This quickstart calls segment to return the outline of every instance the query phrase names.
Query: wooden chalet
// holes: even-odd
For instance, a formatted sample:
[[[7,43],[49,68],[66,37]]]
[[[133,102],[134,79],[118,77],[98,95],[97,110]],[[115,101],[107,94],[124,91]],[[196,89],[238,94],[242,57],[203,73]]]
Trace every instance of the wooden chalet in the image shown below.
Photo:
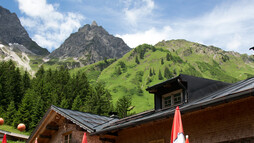
[[[88,143],[169,143],[170,139],[171,129],[175,107],[179,105],[182,115],[182,119],[185,136],[188,133],[190,142],[195,143],[254,143],[254,78],[247,79],[233,84],[185,75],[180,75],[176,77],[147,88],[147,91],[154,94],[154,109],[121,119],[118,119],[64,109],[54,106],[50,108],[29,138],[27,142],[33,143],[37,137],[39,143],[54,143],[81,143],[84,132],[88,132]]]

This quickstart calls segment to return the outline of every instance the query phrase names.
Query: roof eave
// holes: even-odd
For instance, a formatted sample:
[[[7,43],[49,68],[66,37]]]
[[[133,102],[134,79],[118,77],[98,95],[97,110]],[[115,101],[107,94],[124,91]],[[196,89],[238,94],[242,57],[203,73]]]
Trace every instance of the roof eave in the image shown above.
[[[178,78],[180,78],[180,74],[179,76],[169,79],[163,82],[157,84],[150,87],[146,88],[146,91],[150,91],[154,89],[156,89],[162,86],[162,85],[171,83],[177,81]]]
[[[58,109],[57,108],[56,106],[52,105],[51,108],[56,112],[66,118],[74,123],[82,128],[86,130],[90,133],[95,132],[95,130],[91,128],[90,128],[87,126],[86,126],[73,118],[67,114]]]
[[[222,97],[224,98],[219,98],[214,100],[205,102],[202,104],[192,105],[186,106],[181,108],[181,113],[183,114],[196,111],[201,110],[207,107],[220,105],[221,104],[227,102],[236,100],[244,98],[251,96],[254,96],[254,88],[252,89],[251,89],[237,93],[236,93]],[[93,135],[103,134],[107,132],[121,129],[129,127],[138,125],[144,123],[145,123],[159,119],[173,117],[174,113],[174,110],[169,110],[169,111],[162,114],[161,115],[152,117],[145,120],[140,120],[140,121],[123,124],[122,125],[113,127],[98,131],[90,134]]]

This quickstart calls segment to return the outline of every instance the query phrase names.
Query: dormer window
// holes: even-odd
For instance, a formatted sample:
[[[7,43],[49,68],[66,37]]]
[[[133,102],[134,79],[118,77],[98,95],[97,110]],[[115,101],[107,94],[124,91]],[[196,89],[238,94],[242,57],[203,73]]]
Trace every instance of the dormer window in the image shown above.
[[[181,88],[180,90],[174,91],[163,95],[162,98],[162,107],[165,108],[165,107],[169,107],[181,104],[183,101],[183,93]]]

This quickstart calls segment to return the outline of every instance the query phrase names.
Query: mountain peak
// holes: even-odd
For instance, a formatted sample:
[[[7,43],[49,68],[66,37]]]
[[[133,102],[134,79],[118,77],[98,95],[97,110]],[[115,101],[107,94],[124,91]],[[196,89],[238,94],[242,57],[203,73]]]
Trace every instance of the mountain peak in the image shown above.
[[[54,50],[50,55],[51,58],[69,58],[69,57],[81,60],[83,65],[91,64],[102,60],[106,58],[108,59],[115,58],[117,59],[122,57],[125,54],[131,50],[121,38],[119,38],[115,37],[107,32],[102,26],[98,26],[96,22],[94,20],[91,25],[87,24],[80,28],[79,28],[78,32],[71,34],[58,49]]]
[[[96,22],[97,21],[93,21],[91,25],[92,26],[98,26]]]
[[[15,13],[11,13],[9,10],[4,8],[0,6],[0,39],[2,43],[17,43],[24,46],[29,50],[33,52],[34,54],[39,55],[45,55],[49,54],[48,50],[40,47],[37,43],[30,38],[27,32],[23,26],[22,26],[20,21]]]

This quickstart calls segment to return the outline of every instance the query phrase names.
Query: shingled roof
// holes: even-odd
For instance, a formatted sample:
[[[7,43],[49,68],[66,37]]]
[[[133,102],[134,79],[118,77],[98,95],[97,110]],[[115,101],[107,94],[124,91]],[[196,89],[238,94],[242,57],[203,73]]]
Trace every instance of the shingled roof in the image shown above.
[[[250,78],[250,79],[245,80],[232,84],[214,92],[194,101],[181,105],[180,109],[183,114],[185,113],[194,111],[202,109],[209,106],[212,106],[220,104],[241,98],[244,98],[248,96],[254,96],[254,78]],[[175,109],[175,107],[170,107],[172,108],[167,108],[159,110],[153,110],[145,112],[125,118],[119,120],[110,124],[110,125],[104,127],[103,129],[93,133],[90,135],[94,135],[104,133],[111,131],[122,129],[128,127],[137,125],[145,123],[151,121],[164,118],[173,117]],[[152,87],[150,87],[150,89],[155,87],[156,88],[164,83],[160,83]],[[174,80],[178,78],[174,78],[173,80]],[[171,81],[167,81],[165,82],[169,82]]]
[[[119,120],[115,118],[111,118],[106,116],[102,116],[94,114],[83,112],[66,109],[65,109],[52,105],[51,108],[51,110],[53,110],[61,115],[67,119],[71,121],[77,125],[78,125],[82,128],[88,130],[88,132],[93,132],[102,128],[108,125],[113,122]]]
[[[117,121],[118,119],[105,116],[102,116],[94,114],[83,112],[67,109],[62,108],[52,105],[48,110],[35,129],[30,136],[27,142],[31,141],[34,135],[35,137],[36,132],[39,131],[40,126],[45,122],[47,117],[51,115],[52,112],[55,112],[59,114],[68,120],[79,126],[83,129],[90,133],[97,131],[101,129],[106,126],[110,125],[113,122]]]

